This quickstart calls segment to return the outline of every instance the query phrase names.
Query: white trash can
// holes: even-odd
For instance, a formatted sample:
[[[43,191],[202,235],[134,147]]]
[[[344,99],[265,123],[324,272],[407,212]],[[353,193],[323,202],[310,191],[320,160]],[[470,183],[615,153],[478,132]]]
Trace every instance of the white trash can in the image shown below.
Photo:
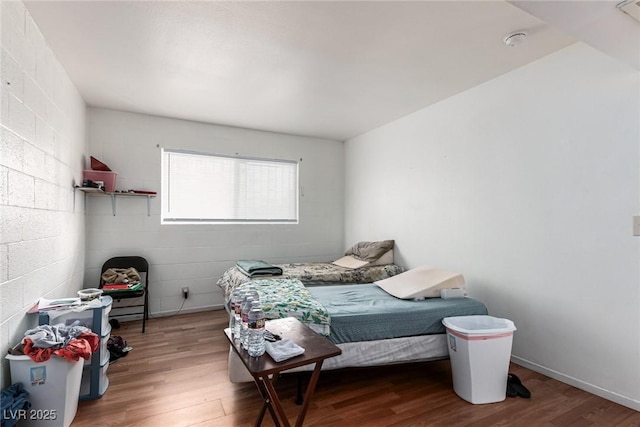
[[[499,402],[506,399],[506,389],[513,335],[516,328],[511,320],[482,315],[467,316],[447,317],[442,321],[447,330],[448,346],[451,364],[454,390],[459,397],[473,404],[481,404]]]
[[[18,415],[19,426],[43,426],[52,427],[56,426],[68,427],[76,416],[84,360],[72,361],[54,355],[47,361],[38,363],[33,361],[28,355],[7,355],[6,359],[10,360],[11,383],[21,382],[29,395],[27,399],[31,404],[30,408]]]

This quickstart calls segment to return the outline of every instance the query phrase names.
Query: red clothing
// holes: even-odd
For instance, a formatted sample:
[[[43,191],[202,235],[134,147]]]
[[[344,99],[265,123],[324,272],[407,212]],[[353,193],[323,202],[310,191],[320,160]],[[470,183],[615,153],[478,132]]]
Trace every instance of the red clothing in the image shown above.
[[[54,354],[67,360],[78,361],[81,357],[86,360],[90,358],[92,353],[98,349],[100,340],[98,336],[92,332],[84,332],[76,338],[72,340],[64,347],[58,349],[50,348],[33,348],[33,342],[28,338],[23,339],[24,349],[24,354],[29,356],[34,362],[44,362],[50,359],[51,355]]]

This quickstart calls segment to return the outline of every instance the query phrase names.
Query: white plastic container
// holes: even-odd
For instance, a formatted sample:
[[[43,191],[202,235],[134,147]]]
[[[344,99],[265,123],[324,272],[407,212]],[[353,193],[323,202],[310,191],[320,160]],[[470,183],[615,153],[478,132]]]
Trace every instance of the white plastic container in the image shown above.
[[[101,294],[102,296],[103,291],[102,289],[94,288],[89,288],[87,289],[83,289],[77,292],[78,296],[80,297],[81,301],[90,301],[100,297]]]
[[[506,388],[513,336],[516,327],[511,320],[482,315],[447,317],[442,321],[447,330],[448,346],[451,363],[454,390],[459,397],[473,404],[483,404],[503,401],[506,397]]]
[[[68,427],[76,416],[84,360],[70,361],[54,355],[46,362],[37,363],[25,355],[7,355],[6,359],[10,360],[11,383],[21,382],[29,394],[28,398],[32,407],[19,416],[19,426],[46,426],[50,427],[57,426]]]

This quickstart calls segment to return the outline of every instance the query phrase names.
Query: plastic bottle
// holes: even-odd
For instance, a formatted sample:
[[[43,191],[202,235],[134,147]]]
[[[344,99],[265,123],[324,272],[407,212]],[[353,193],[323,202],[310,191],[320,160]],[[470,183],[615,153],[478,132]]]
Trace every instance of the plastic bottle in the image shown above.
[[[248,308],[248,316],[253,308],[261,308],[261,304],[259,300],[254,298],[250,301],[250,305]],[[249,318],[247,318],[247,332],[245,336],[246,342],[243,341],[243,348],[247,349],[248,351],[249,339]]]
[[[242,305],[246,297],[245,293],[239,289],[237,292],[237,297],[236,302],[234,306],[234,327],[233,336],[235,340],[239,342],[241,337],[241,328],[242,324],[241,313]]]
[[[254,301],[256,301],[260,300],[259,294],[254,285],[248,285],[245,290],[247,294],[248,295],[253,297]]]
[[[242,305],[241,314],[241,323],[242,321],[241,327],[240,340],[242,347],[246,350],[248,347],[248,331],[247,327],[248,323],[248,315],[251,308],[251,303],[253,300],[253,296],[247,296],[244,301]]]
[[[259,300],[254,299],[251,303],[251,308],[250,306],[249,311],[254,308],[261,308],[261,304]]]
[[[234,289],[231,296],[229,303],[229,328],[233,337],[235,334],[235,329],[236,317],[235,308],[239,301],[239,295],[240,289]]]
[[[260,305],[255,306],[250,310],[248,320],[248,352],[251,357],[260,357],[265,351],[265,341],[264,337],[265,325],[265,315],[263,310]]]

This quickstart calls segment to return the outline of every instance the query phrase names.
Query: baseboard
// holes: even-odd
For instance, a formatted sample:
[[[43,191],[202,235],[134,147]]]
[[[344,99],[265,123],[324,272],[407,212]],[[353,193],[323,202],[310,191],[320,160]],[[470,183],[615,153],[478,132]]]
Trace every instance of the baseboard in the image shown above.
[[[224,310],[224,304],[217,304],[219,305],[204,306],[193,308],[184,308],[180,310],[172,310],[157,312],[150,313],[150,318],[165,317],[181,314],[185,314],[192,313],[208,311]]]
[[[160,312],[155,312],[149,313],[149,319],[172,316],[180,314],[184,314],[200,312],[209,311],[224,310],[224,305],[220,304],[221,305],[216,305],[193,308],[184,309],[180,310],[172,310]],[[115,316],[119,321],[124,322],[138,320],[142,320],[142,314],[124,314]]]
[[[511,361],[516,364],[549,377],[590,393],[632,409],[640,412],[640,401],[634,400],[630,398],[583,381],[537,364],[516,356],[512,356]]]

